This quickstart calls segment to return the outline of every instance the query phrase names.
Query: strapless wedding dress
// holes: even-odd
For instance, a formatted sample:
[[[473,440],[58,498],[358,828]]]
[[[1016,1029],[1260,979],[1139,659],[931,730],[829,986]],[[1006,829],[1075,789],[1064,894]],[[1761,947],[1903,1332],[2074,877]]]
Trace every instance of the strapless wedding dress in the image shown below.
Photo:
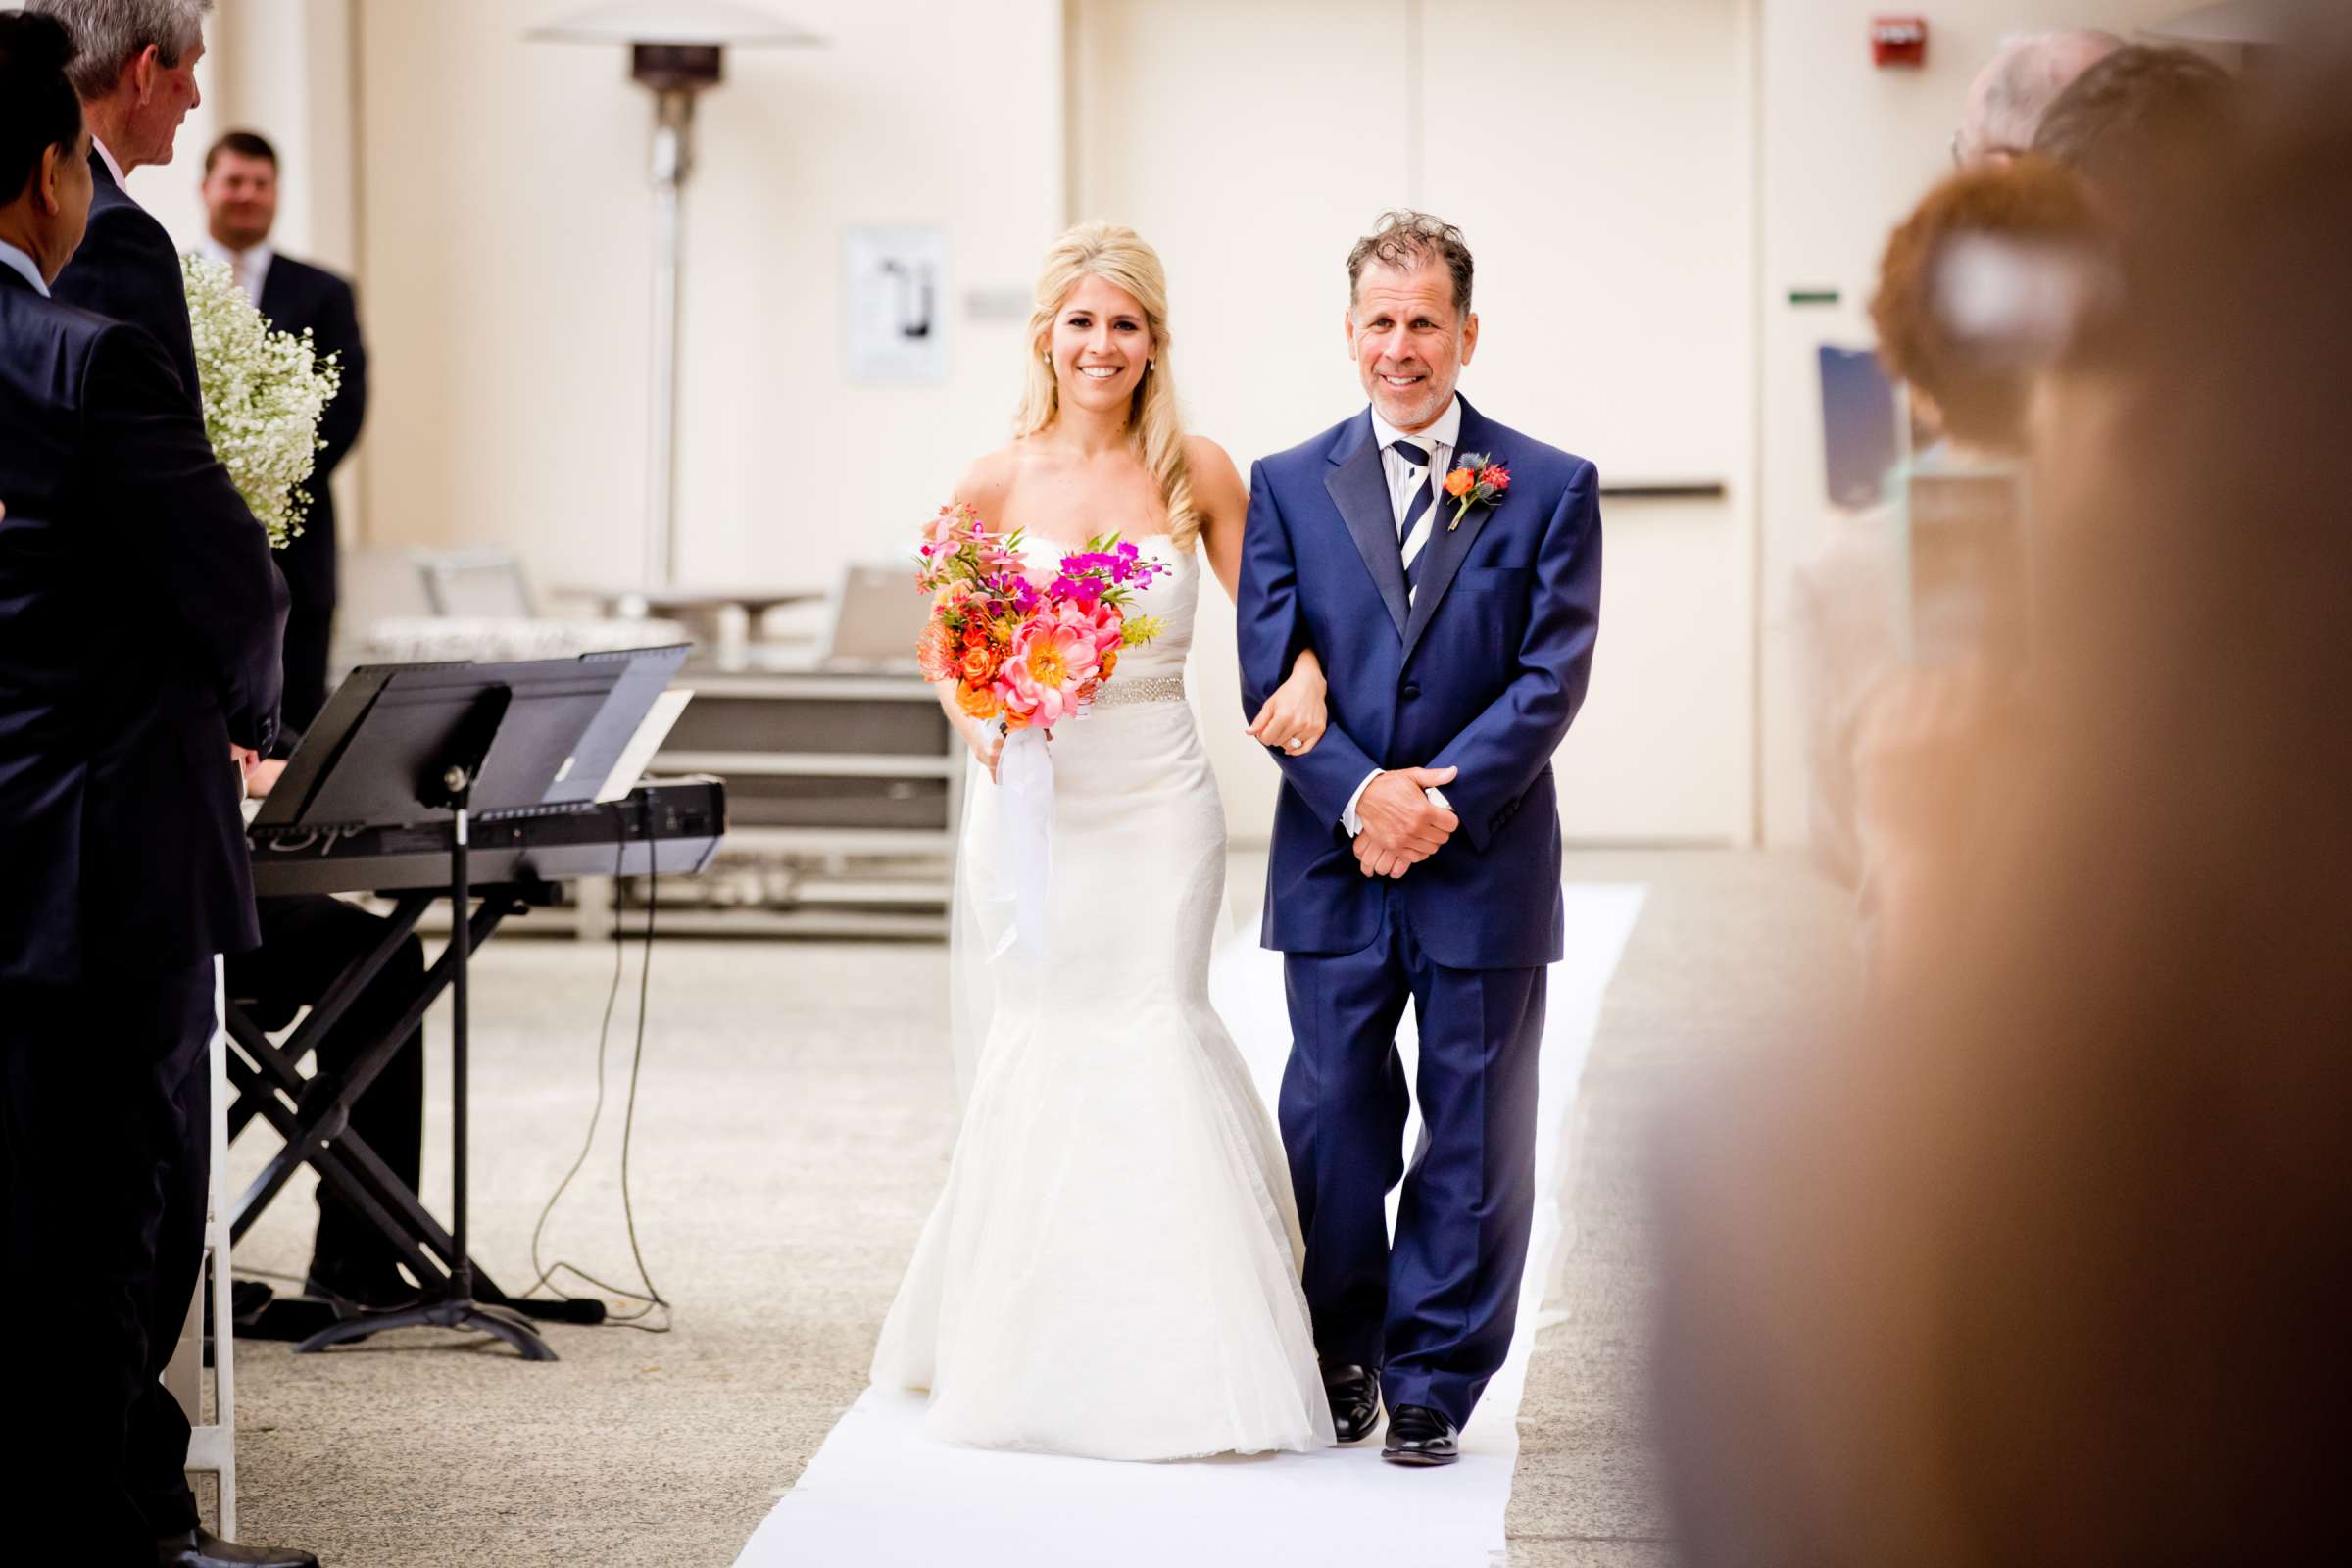
[[[1129,652],[1090,715],[1058,726],[1052,743],[1054,798],[1048,929],[1039,956],[1004,941],[1011,907],[975,893],[1002,885],[1002,793],[975,764],[968,783],[957,871],[959,906],[973,910],[979,957],[1012,946],[1018,955],[987,965],[986,1018],[949,1176],[883,1331],[871,1369],[877,1385],[929,1391],[926,1430],[949,1443],[1117,1459],[1152,1459],[1320,1447],[1335,1440],[1298,1276],[1301,1237],[1279,1136],[1208,997],[1209,956],[1222,911],[1226,841],[1221,803],[1182,682],[1200,586],[1200,558],[1159,538],[1138,542],[1166,566],[1130,611],[1162,617],[1160,637]],[[1042,581],[1054,566],[1054,546],[1031,548],[1028,568]]]

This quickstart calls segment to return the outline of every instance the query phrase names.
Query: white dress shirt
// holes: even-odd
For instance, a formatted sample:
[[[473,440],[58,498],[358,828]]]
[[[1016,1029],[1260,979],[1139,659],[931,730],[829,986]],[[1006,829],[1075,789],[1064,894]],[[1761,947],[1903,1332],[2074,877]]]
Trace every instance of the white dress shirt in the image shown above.
[[[1394,522],[1399,530],[1421,491],[1441,481],[1450,467],[1458,441],[1463,407],[1456,396],[1432,424],[1410,435],[1392,426],[1374,406],[1371,415],[1374,438],[1380,445],[1384,473],[1388,482]],[[1364,791],[1385,770],[1375,769],[1359,783],[1349,800],[1342,817],[1343,829],[1352,838],[1363,830],[1357,808]],[[1407,564],[1434,534],[1441,506],[1433,505],[1410,540],[1401,541],[1400,549]],[[1394,449],[1395,441],[1407,440],[1429,451],[1429,466],[1419,467]],[[1431,802],[1442,809],[1451,809],[1443,794],[1434,787],[1424,790]]]
[[[1398,529],[1422,490],[1441,480],[1449,469],[1458,442],[1462,407],[1458,399],[1452,399],[1437,420],[1422,431],[1407,435],[1388,423],[1375,408],[1372,414],[1375,440],[1380,443],[1385,473],[1389,485],[1393,515]],[[1408,565],[1432,534],[1439,507],[1434,505],[1412,539],[1402,541],[1403,558]],[[1418,467],[1395,449],[1394,442],[1405,440],[1430,451],[1430,466]]]
[[[6,266],[23,275],[40,295],[49,298],[51,292],[32,257],[7,241],[0,240],[0,266]]]
[[[113,177],[117,186],[128,195],[126,180],[127,176],[122,167],[103,142],[93,135],[92,144],[105,164]]]
[[[230,268],[236,282],[245,292],[250,302],[259,308],[270,268],[274,258],[273,247],[267,241],[241,252],[233,251],[209,235],[200,243],[200,253]]]

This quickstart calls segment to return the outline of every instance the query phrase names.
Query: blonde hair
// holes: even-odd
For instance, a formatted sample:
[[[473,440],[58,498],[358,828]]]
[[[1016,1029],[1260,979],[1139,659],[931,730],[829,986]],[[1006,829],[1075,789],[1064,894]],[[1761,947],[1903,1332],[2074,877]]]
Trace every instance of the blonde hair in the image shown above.
[[[1068,229],[1049,248],[1043,260],[1028,332],[1029,356],[1025,390],[1014,432],[1016,439],[1050,427],[1060,414],[1057,375],[1048,361],[1053,324],[1064,302],[1084,278],[1098,276],[1133,296],[1144,309],[1155,366],[1145,374],[1129,409],[1128,435],[1136,455],[1158,483],[1166,509],[1171,541],[1181,549],[1191,549],[1201,524],[1194,507],[1184,430],[1171,372],[1165,272],[1157,254],[1133,229],[1096,220]]]

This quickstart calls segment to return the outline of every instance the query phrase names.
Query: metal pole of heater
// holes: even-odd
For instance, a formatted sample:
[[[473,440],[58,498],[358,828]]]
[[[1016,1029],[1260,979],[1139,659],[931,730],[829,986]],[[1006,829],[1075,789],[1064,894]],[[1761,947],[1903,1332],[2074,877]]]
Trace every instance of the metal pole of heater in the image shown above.
[[[693,92],[672,87],[657,92],[652,159],[653,214],[651,385],[644,580],[651,588],[672,587],[676,563],[676,515],[675,464],[679,345],[682,189],[692,170]]]
[[[817,47],[825,41],[762,8],[730,0],[607,0],[601,5],[532,29],[528,36],[540,41],[622,45],[630,50],[630,76],[656,97],[652,150],[653,239],[646,498],[642,565],[645,590],[674,588],[677,564],[676,458],[683,189],[693,171],[694,98],[723,81],[725,50],[731,46]]]

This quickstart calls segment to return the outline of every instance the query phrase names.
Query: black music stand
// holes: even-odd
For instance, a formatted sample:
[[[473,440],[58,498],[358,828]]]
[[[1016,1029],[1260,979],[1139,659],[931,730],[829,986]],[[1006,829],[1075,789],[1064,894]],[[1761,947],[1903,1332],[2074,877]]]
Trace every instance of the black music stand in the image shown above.
[[[468,1247],[468,965],[473,943],[468,863],[469,824],[476,810],[539,806],[569,770],[626,668],[625,661],[476,665],[422,665],[390,671],[318,767],[300,781],[298,813],[333,822],[450,821],[451,831],[453,1093],[453,1221],[447,1277],[438,1296],[405,1309],[358,1312],[320,1330],[297,1348],[304,1354],[393,1329],[424,1326],[484,1331],[513,1347],[526,1361],[558,1358],[526,1318],[508,1307],[478,1300]]]

